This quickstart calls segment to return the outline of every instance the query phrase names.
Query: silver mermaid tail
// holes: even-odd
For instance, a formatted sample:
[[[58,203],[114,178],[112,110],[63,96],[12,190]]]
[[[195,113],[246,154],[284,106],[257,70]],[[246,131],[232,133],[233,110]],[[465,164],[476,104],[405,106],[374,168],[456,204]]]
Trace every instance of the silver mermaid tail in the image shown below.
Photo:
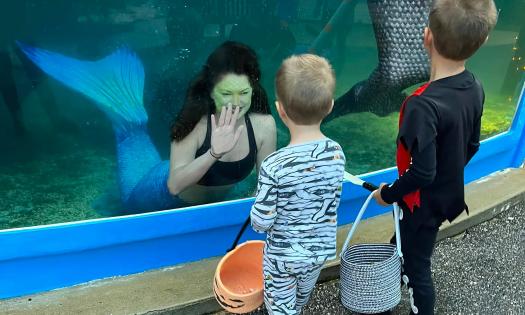
[[[427,24],[431,1],[427,0],[368,0],[368,6],[373,25],[378,51],[378,65],[367,80],[358,83],[342,96],[336,100],[336,105],[328,120],[348,113],[369,111],[379,115],[385,115],[399,109],[405,96],[403,90],[409,87],[427,80],[429,76],[429,63],[427,53],[423,45],[423,30]]]

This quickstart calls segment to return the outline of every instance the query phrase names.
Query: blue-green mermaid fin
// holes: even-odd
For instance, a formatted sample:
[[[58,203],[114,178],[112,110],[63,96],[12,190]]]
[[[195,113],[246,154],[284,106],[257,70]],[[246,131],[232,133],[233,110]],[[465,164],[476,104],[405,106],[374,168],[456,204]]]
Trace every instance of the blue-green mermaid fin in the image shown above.
[[[137,55],[127,48],[120,48],[108,56],[97,61],[89,61],[79,60],[46,50],[34,47],[18,42],[19,47],[36,65],[46,73],[63,84],[95,101],[98,107],[107,114],[118,134],[138,125],[144,125],[148,118],[143,104],[144,70],[143,66]]]

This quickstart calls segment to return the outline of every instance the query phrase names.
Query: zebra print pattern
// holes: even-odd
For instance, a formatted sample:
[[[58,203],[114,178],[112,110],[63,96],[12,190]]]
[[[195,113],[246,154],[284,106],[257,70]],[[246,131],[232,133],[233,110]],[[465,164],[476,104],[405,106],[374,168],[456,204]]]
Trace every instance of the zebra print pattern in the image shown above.
[[[253,228],[259,232],[268,232],[264,253],[263,269],[264,279],[264,300],[269,314],[300,314],[302,307],[307,303],[325,261],[335,258],[336,247],[337,209],[339,204],[344,174],[345,157],[339,144],[330,139],[326,139],[285,147],[268,156],[261,165],[256,200],[251,211],[251,220]]]
[[[291,262],[296,261],[315,263],[335,258],[336,248],[337,211],[339,204],[344,174],[345,157],[339,144],[329,138],[321,140],[285,147],[268,156],[262,163],[259,178],[256,200],[251,211],[251,220],[253,228],[259,232],[268,232],[265,249],[265,255],[274,260]]]
[[[318,279],[323,263],[291,262],[278,261],[270,259],[266,254],[263,261],[264,289],[264,302],[268,313],[272,315],[283,314],[289,315],[296,314],[300,314],[303,306],[307,304],[311,293]]]

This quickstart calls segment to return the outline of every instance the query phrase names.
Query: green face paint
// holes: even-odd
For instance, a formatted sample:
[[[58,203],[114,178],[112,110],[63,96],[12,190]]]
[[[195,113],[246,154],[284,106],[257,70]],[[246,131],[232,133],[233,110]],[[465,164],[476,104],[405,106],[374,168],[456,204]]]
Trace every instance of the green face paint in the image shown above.
[[[220,113],[223,107],[231,103],[234,110],[236,106],[240,106],[239,118],[244,116],[249,109],[251,105],[252,94],[253,90],[246,75],[239,75],[230,73],[223,76],[223,78],[216,84],[211,93],[211,97],[214,101],[216,108],[216,112]]]

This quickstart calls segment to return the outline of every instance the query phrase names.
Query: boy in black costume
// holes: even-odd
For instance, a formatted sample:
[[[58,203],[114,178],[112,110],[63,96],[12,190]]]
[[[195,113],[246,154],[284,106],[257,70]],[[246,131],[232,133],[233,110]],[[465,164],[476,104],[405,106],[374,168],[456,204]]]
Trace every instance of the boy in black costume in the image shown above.
[[[485,96],[482,86],[465,67],[466,60],[475,53],[486,40],[497,19],[497,12],[493,0],[435,0],[429,16],[429,26],[424,33],[424,43],[431,60],[431,79],[406,99],[400,110],[399,129],[397,141],[397,165],[400,178],[390,185],[383,184],[374,194],[377,202],[383,206],[397,201],[403,210],[403,218],[400,223],[402,247],[404,258],[404,273],[403,280],[407,283],[411,297],[411,314],[434,314],[435,294],[431,276],[431,257],[439,227],[444,220],[452,221],[467,208],[464,199],[464,168],[479,148],[481,118]]]

